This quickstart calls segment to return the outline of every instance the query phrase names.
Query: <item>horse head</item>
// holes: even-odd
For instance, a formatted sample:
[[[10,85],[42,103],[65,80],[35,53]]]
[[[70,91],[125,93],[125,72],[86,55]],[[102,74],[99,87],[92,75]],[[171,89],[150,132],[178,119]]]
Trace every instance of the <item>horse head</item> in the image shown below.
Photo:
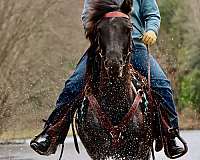
[[[114,1],[100,0],[102,1],[96,0],[94,4],[94,1],[91,6],[91,12],[88,25],[89,31],[86,36],[90,39],[91,43],[97,46],[97,54],[99,54],[103,63],[103,67],[106,71],[109,77],[113,77],[115,78],[122,77],[124,71],[124,67],[129,64],[130,60],[131,46],[132,46],[131,41],[131,24],[129,16],[132,8],[132,0],[126,0],[120,5]]]

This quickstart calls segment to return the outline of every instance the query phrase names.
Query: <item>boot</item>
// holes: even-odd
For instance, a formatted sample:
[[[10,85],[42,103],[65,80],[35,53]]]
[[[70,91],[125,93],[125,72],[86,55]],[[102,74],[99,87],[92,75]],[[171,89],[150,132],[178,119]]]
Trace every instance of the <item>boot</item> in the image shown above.
[[[50,125],[46,125],[45,129],[30,142],[30,147],[39,154],[49,156],[47,155],[55,154],[56,151],[59,144],[63,144],[68,132],[70,125],[70,113],[67,113],[69,114],[60,117],[55,123]]]
[[[166,144],[168,145],[166,145],[164,150],[166,155],[169,157],[174,157],[179,155],[183,155],[183,154],[185,151],[183,147],[177,145],[175,138],[178,133],[179,135],[179,130],[177,129],[170,129],[170,136],[166,138]]]
[[[184,151],[184,149],[182,147],[178,146],[175,139],[168,139],[167,142],[168,145],[167,146],[168,154],[172,157],[179,155],[181,155]],[[166,154],[166,149],[165,152]]]
[[[55,154],[55,153],[57,149],[57,147],[59,143],[58,144],[55,140],[55,138],[52,137],[46,133],[43,134],[41,133],[32,140],[31,139],[30,146],[31,148],[39,154],[41,155],[45,155],[47,156],[51,154]],[[53,144],[53,139],[54,139],[54,143]]]

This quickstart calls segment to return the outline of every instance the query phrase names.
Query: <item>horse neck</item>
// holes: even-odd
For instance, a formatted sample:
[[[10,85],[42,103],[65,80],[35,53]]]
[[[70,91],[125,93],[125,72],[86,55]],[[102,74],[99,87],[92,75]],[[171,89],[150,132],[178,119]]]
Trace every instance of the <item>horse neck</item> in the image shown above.
[[[99,98],[100,96],[101,100],[106,99],[108,100],[102,103],[109,106],[109,107],[113,107],[121,109],[122,107],[125,108],[129,108],[133,100],[133,95],[131,87],[131,76],[129,71],[129,67],[127,64],[124,69],[123,77],[119,78],[108,78],[105,69],[101,69],[101,72],[99,88]]]

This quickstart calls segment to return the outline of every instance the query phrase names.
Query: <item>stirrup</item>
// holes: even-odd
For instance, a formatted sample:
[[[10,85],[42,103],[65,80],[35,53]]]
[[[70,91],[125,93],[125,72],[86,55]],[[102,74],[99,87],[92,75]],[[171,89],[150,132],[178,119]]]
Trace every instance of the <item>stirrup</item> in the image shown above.
[[[178,129],[170,128],[169,127],[168,132],[179,139],[179,140],[183,145],[183,152],[177,155],[172,156],[172,154],[171,156],[166,146],[166,143],[165,146],[165,150],[166,148],[165,152],[166,156],[171,159],[176,159],[180,157],[181,157],[187,153],[188,149],[187,143],[186,142],[180,135],[178,131]]]

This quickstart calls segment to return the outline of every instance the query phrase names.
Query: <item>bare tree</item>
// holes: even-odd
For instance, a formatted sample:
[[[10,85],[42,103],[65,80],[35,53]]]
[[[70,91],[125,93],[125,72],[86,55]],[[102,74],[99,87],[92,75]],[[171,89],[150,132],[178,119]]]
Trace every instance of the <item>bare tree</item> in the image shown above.
[[[58,93],[62,88],[64,82],[75,66],[79,58],[84,51],[87,45],[87,41],[85,40],[80,18],[80,14],[82,10],[83,1],[65,0],[9,0],[1,0],[0,3],[0,130],[4,133],[0,135],[0,139],[6,137],[15,138],[19,131],[20,131],[19,135],[30,136],[34,134],[34,130],[41,128],[42,123],[41,119],[47,117],[53,109]]]
[[[10,94],[15,88],[15,84],[13,81],[13,71],[17,66],[18,61],[21,56],[25,56],[24,53],[29,48],[29,44],[30,39],[40,33],[41,25],[44,21],[48,14],[49,9],[56,4],[59,0],[42,0],[37,3],[33,0],[21,0],[17,1],[11,0],[1,0],[0,3],[0,132],[6,117],[8,117],[10,113],[10,106],[6,104],[8,101]]]

